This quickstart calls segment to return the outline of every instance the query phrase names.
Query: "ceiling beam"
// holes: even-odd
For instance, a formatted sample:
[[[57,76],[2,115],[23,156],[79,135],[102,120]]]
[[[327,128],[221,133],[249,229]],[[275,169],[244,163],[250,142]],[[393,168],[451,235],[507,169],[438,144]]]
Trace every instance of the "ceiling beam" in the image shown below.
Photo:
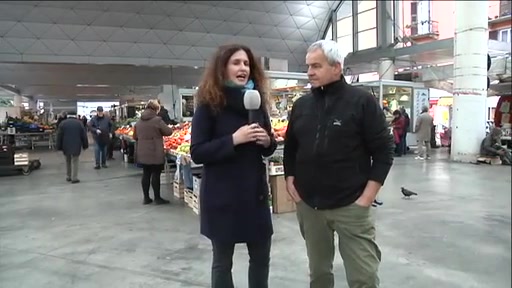
[[[19,86],[39,86],[37,85],[61,86],[82,84],[97,85],[126,86],[158,86],[168,84],[174,84],[183,87],[188,87],[197,86],[202,74],[202,69],[195,69],[192,67],[158,67],[123,65],[104,65],[68,64],[5,63],[0,63],[0,79],[2,79],[2,83],[9,83]]]

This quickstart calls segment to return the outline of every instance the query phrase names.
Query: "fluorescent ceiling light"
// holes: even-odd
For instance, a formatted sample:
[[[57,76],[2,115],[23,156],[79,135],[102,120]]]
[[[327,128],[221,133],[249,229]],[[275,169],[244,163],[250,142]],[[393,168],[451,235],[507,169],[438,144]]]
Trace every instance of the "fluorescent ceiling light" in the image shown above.
[[[89,96],[98,97],[109,97],[113,95],[107,94],[76,94],[77,97],[91,97]]]
[[[77,84],[76,87],[94,87],[98,88],[105,87],[110,87],[110,85],[106,85],[102,84],[98,85],[90,84]]]

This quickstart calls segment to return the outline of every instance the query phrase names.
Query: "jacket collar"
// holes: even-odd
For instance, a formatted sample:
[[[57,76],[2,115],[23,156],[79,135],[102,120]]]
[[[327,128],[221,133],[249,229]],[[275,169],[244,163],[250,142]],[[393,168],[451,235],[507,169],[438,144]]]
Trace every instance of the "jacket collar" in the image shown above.
[[[333,94],[338,95],[337,91],[338,92],[340,92],[344,90],[349,85],[345,80],[343,75],[342,75],[340,80],[335,81],[330,83],[323,86],[317,87],[311,89],[313,95],[318,96],[332,96]]]

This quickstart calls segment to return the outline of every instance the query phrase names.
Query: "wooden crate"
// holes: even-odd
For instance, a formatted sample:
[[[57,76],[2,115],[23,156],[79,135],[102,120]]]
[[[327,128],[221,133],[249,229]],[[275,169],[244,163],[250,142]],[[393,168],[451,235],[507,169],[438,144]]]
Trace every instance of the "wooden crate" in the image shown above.
[[[176,198],[180,199],[184,199],[184,187],[183,183],[173,182],[173,193]]]
[[[185,189],[184,195],[185,199],[185,203],[198,215],[199,215],[199,196],[192,192],[194,191],[187,189]]]

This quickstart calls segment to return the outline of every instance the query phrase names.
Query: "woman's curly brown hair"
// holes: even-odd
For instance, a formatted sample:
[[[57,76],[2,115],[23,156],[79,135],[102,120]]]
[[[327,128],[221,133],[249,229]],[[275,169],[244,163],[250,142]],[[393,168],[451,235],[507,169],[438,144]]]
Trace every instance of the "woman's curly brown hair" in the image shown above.
[[[248,57],[249,62],[250,74],[249,78],[254,82],[255,88],[260,92],[262,107],[267,112],[269,105],[269,98],[267,86],[267,79],[265,73],[254,56],[250,48],[244,45],[234,44],[228,44],[219,47],[205,71],[200,82],[196,96],[199,104],[205,104],[210,106],[214,111],[218,111],[226,105],[225,95],[223,93],[223,88],[227,76],[227,66],[232,55],[241,50],[245,51]]]

